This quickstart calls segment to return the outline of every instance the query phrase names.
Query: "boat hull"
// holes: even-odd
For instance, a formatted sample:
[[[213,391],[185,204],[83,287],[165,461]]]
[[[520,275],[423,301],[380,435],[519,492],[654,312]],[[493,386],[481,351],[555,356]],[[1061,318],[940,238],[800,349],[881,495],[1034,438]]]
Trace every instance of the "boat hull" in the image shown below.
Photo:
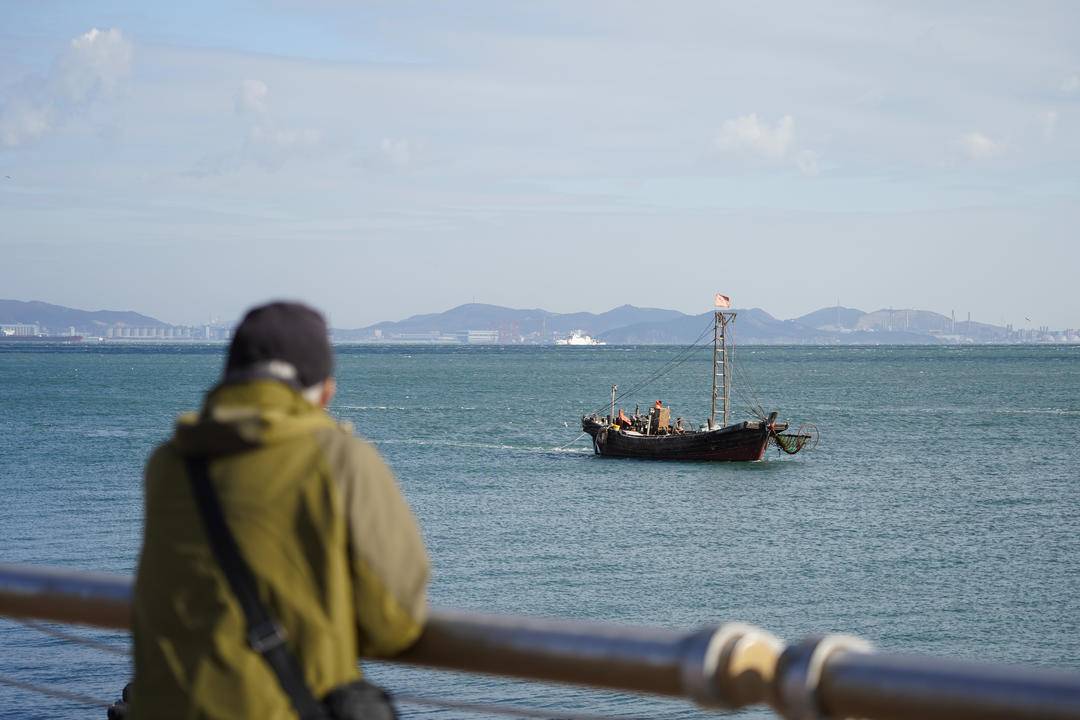
[[[694,461],[757,461],[763,458],[770,439],[770,432],[766,423],[756,422],[744,422],[710,431],[696,431],[679,434],[651,435],[632,434],[584,419],[581,428],[592,437],[595,452],[600,456],[661,460]]]

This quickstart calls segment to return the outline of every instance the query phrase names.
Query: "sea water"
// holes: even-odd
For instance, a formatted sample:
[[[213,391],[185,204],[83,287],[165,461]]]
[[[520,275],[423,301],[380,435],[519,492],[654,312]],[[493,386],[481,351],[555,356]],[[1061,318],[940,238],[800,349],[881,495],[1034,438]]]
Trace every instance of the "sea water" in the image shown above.
[[[430,596],[433,606],[689,629],[729,621],[752,622],[789,641],[820,632],[851,632],[889,650],[1080,670],[1080,347],[739,347],[733,419],[750,418],[749,405],[779,410],[782,421],[815,423],[821,433],[817,450],[790,457],[771,450],[764,462],[749,464],[664,463],[600,458],[579,434],[581,413],[607,406],[612,383],[628,389],[684,355],[678,347],[351,347],[338,347],[339,392],[331,412],[371,440],[390,462],[423,528],[433,565]],[[221,346],[6,346],[0,347],[0,561],[130,573],[136,565],[142,520],[141,469],[152,447],[166,439],[176,414],[196,407],[224,364]],[[685,702],[367,663],[368,674],[394,691],[444,698],[631,717],[708,717]],[[69,643],[0,618],[0,675],[111,699],[130,677],[130,660]],[[701,423],[708,414],[710,350],[688,353],[669,373],[621,404],[628,410],[661,400],[687,422]],[[103,712],[0,685],[0,717],[103,718]],[[120,633],[73,628],[80,635],[126,649],[129,640]],[[465,713],[403,706],[406,716],[462,717]],[[759,708],[744,717],[769,716]]]

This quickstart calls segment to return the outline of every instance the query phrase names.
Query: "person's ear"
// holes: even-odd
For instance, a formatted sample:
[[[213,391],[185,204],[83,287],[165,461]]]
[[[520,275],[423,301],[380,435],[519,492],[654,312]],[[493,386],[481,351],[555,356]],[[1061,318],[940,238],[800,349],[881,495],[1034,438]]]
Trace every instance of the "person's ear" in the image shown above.
[[[336,391],[336,382],[333,377],[329,377],[323,384],[322,392],[320,393],[319,404],[324,409],[328,407],[334,396]]]

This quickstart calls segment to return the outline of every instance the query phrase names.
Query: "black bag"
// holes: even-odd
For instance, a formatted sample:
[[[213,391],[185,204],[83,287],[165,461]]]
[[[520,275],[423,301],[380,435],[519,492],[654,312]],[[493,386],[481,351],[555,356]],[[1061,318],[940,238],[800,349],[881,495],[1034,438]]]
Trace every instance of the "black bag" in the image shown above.
[[[107,710],[107,720],[126,720],[128,713],[132,683],[130,682],[123,687],[121,699],[111,704]]]
[[[337,720],[396,720],[397,716],[393,705],[387,693],[382,688],[361,679],[335,688],[322,700],[328,716]]]
[[[336,720],[396,720],[396,715],[389,697],[381,688],[361,679],[341,686],[331,691],[322,701],[327,716]],[[124,687],[122,698],[109,706],[107,712],[107,720],[127,720],[130,697],[130,683]]]
[[[320,702],[315,699],[306,683],[298,663],[285,642],[285,632],[258,598],[253,574],[241,555],[234,537],[228,527],[218,498],[210,481],[207,460],[203,458],[188,458],[187,465],[195,498],[214,554],[242,608],[247,622],[247,640],[252,649],[261,654],[270,666],[301,720],[395,720],[397,716],[388,694],[380,688],[362,679],[335,688]]]

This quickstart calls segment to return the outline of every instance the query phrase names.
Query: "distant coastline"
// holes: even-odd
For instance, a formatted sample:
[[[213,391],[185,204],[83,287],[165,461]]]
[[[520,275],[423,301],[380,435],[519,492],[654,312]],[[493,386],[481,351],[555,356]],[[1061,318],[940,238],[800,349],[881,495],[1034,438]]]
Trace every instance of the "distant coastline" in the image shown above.
[[[603,313],[555,313],[541,309],[519,309],[471,303],[439,313],[416,315],[400,321],[386,321],[355,329],[333,328],[330,337],[337,344],[421,345],[557,345],[578,334],[608,345],[686,345],[694,342],[711,322],[712,312],[690,315],[674,310],[623,305]],[[794,345],[911,345],[1080,344],[1080,330],[1000,326],[918,309],[884,309],[871,312],[834,305],[793,319],[780,320],[761,308],[738,309],[736,332],[739,344]],[[35,301],[0,300],[0,341],[191,344],[227,342],[231,337],[233,322],[217,322],[196,326],[173,325],[133,311],[88,311]]]

